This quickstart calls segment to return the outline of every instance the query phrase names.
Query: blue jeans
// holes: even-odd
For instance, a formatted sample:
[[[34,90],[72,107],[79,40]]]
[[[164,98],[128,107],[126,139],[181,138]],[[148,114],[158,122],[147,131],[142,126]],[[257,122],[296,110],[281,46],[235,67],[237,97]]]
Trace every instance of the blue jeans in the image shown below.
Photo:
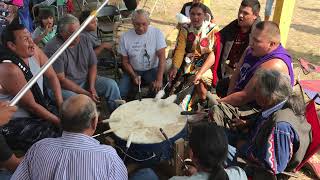
[[[12,175],[12,173],[11,172],[4,169],[1,169],[0,172],[0,180],[10,180],[10,179]]]
[[[119,106],[113,101],[121,99],[120,92],[116,82],[113,80],[105,77],[97,76],[95,86],[95,88],[99,97],[105,97],[106,101],[107,101],[108,107],[111,112],[117,108]],[[64,100],[65,100],[72,96],[77,95],[77,93],[68,90],[62,89],[62,95]],[[82,82],[79,86],[85,89],[86,89],[87,85],[87,84],[85,81],[83,84]],[[49,93],[50,98],[54,99],[54,96],[52,91],[49,91],[48,95]]]
[[[265,16],[271,16],[271,15],[272,11],[271,13],[272,9],[274,0],[268,0],[266,1],[265,12]]]
[[[148,168],[143,168],[145,169],[141,169],[134,173],[129,179],[130,180],[156,180],[160,179],[158,177],[152,169]]]
[[[121,79],[120,78],[119,86],[121,97],[125,98],[127,97],[129,92],[132,92],[134,85],[132,79],[129,74],[125,73],[124,73]],[[154,68],[146,71],[135,71],[140,77],[141,75],[142,84],[144,85],[148,85],[152,83],[152,82],[156,80],[156,79],[158,68]]]

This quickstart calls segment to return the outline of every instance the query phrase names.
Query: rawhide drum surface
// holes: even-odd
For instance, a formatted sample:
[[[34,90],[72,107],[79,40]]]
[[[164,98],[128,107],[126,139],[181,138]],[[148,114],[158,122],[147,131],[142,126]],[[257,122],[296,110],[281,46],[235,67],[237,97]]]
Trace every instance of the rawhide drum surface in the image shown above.
[[[183,130],[186,124],[186,117],[179,114],[182,110],[178,105],[173,103],[167,104],[164,103],[164,100],[159,100],[156,102],[150,98],[146,99],[142,99],[142,101],[137,100],[129,102],[123,105],[118,108],[111,114],[110,119],[116,120],[109,123],[111,128],[115,129],[114,134],[123,140],[127,140],[129,135],[133,132],[132,143],[141,144],[150,144],[163,142],[165,140],[159,129],[162,128],[169,138],[173,137]]]

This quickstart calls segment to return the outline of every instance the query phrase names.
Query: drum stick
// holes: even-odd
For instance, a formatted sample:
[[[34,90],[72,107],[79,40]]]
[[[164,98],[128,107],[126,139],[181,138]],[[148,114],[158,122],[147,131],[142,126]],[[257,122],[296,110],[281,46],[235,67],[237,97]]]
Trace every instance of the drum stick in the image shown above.
[[[81,24],[80,28],[71,35],[62,45],[50,58],[41,68],[37,74],[32,77],[30,81],[26,84],[24,86],[10,102],[10,106],[13,106],[17,104],[18,102],[27,92],[47,70],[57,59],[63,52],[78,36],[85,27],[97,16],[99,11],[108,3],[108,0],[105,0],[97,9],[97,10],[91,12],[90,16]]]
[[[127,141],[126,145],[126,149],[125,154],[123,160],[123,162],[125,162],[125,158],[126,159],[129,148],[130,148],[133,137],[133,133],[130,133],[130,134]]]
[[[139,93],[138,91],[138,98],[140,102],[141,100],[141,76],[138,76],[138,80],[139,78],[138,83],[138,89]]]
[[[164,91],[168,85],[169,85],[170,81],[169,80],[163,88]]]
[[[93,137],[94,138],[104,134],[107,134],[115,131],[115,129],[109,129],[109,130],[102,132],[104,133],[97,134],[91,137]]]
[[[184,162],[184,161],[179,154],[180,153],[177,153],[175,149],[172,144],[172,143],[169,139],[166,134],[161,127],[160,130],[161,134],[165,137],[166,141],[168,141],[171,149],[173,149],[173,150],[177,155],[182,164],[184,165],[186,170],[190,169],[188,167]]]
[[[101,121],[101,123],[106,123],[119,121],[121,119],[115,118],[113,119],[106,119]]]

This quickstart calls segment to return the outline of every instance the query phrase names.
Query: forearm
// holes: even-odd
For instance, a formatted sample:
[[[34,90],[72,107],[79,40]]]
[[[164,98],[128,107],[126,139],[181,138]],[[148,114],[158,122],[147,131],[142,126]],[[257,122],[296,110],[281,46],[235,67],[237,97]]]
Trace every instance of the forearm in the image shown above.
[[[233,106],[239,107],[238,106],[244,105],[254,100],[253,95],[250,95],[243,91],[238,91],[240,92],[236,92],[229,95],[217,101],[227,103]]]
[[[56,116],[50,112],[45,108],[39,104],[35,102],[30,104],[25,107],[27,110],[29,112],[37,116],[38,118],[49,121],[55,124],[57,124],[60,122],[57,122],[58,120],[57,116]]]
[[[90,69],[89,67],[88,77],[88,81],[89,87],[90,89],[95,88],[96,79],[97,75],[97,65],[91,65]]]
[[[102,51],[103,51],[104,47],[100,45],[101,46],[96,47],[94,50],[94,51],[97,57],[98,56],[99,56]]]
[[[203,74],[214,65],[215,61],[215,56],[213,52],[211,53],[210,53],[208,57],[199,71],[198,74],[201,75]]]
[[[51,77],[48,77],[49,83],[52,90],[54,94],[56,104],[58,108],[60,108],[63,102],[62,91],[61,93],[61,88],[58,78],[55,76]]]
[[[129,77],[133,77],[137,75],[136,74],[134,70],[130,64],[128,63],[123,63],[123,68],[125,72],[126,72],[131,76]]]
[[[90,95],[90,93],[84,89],[82,88],[78,85],[72,81],[66,78],[62,79],[64,80],[60,80],[61,87],[64,89],[74,92],[78,94],[81,94]]]
[[[157,80],[161,80],[162,81],[165,68],[166,62],[165,55],[165,51],[164,49],[160,51],[158,55],[159,61],[157,76]]]

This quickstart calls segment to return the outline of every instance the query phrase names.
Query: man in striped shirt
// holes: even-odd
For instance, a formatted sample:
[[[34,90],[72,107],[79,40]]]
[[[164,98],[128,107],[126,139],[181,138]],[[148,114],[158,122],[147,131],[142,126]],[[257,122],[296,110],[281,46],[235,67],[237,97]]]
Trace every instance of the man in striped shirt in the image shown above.
[[[81,180],[97,179],[110,180],[124,180],[128,179],[127,170],[123,162],[112,147],[105,145],[100,145],[98,141],[91,137],[94,133],[97,125],[98,115],[95,103],[88,97],[84,95],[77,95],[70,98],[62,105],[61,120],[61,125],[64,131],[62,137],[56,138],[49,138],[41,140],[32,146],[26,154],[24,159],[12,177],[13,180],[17,179],[32,180],[70,180],[74,179]]]

